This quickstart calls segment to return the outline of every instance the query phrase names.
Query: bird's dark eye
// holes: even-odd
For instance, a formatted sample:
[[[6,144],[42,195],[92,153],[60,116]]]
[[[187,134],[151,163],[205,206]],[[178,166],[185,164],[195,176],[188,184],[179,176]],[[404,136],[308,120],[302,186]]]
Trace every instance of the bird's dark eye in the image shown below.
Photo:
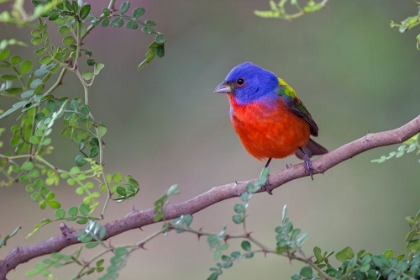
[[[236,82],[238,86],[243,86],[245,82],[243,78],[239,78],[239,80],[238,78]]]

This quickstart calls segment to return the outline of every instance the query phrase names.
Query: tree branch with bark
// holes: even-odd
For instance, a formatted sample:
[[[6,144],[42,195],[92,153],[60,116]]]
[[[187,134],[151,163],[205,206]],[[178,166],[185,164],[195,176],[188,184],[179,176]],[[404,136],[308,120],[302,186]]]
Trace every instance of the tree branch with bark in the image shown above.
[[[363,152],[379,147],[401,143],[420,132],[420,115],[401,127],[391,130],[375,133],[370,133],[358,139],[344,145],[317,159],[312,161],[312,166],[315,174],[324,173],[331,168]],[[14,248],[4,259],[0,260],[0,279],[6,279],[7,273],[21,264],[38,257],[60,251],[65,248],[75,244],[81,243],[76,235],[80,231],[84,229],[70,229],[62,222],[60,225],[61,234],[39,243],[32,245]],[[236,198],[247,191],[246,187],[248,183],[256,182],[257,179],[249,181],[237,182],[215,187],[187,201],[181,203],[168,205],[165,208],[164,216],[165,220],[171,220],[187,214],[193,214],[203,210],[208,207],[226,199]],[[142,210],[133,210],[124,217],[108,223],[104,226],[106,230],[105,240],[130,230],[141,228],[157,222],[154,218],[156,214],[154,208]],[[296,164],[283,169],[276,173],[270,175],[268,181],[269,188],[273,190],[293,180],[308,176],[305,172],[303,164]],[[264,192],[260,190],[256,192]]]

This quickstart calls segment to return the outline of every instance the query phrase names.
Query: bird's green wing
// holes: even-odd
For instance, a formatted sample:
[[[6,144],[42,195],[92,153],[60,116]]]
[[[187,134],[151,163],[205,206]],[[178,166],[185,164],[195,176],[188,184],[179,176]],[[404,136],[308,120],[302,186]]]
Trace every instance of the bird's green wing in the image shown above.
[[[279,82],[279,86],[277,90],[278,95],[282,97],[287,105],[292,111],[296,115],[304,119],[310,126],[311,135],[316,136],[318,135],[318,127],[311,115],[302,102],[298,97],[293,88],[288,85],[282,78],[278,78]]]

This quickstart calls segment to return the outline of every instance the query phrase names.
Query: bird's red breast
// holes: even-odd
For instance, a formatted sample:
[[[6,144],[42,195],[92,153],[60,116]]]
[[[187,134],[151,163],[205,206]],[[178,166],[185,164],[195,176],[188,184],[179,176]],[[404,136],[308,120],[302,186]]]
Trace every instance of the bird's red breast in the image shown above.
[[[294,114],[287,106],[281,98],[277,99],[273,105],[268,105],[263,101],[259,100],[243,105],[237,103],[233,95],[227,95],[231,106],[231,118],[232,124],[246,150],[253,156],[260,160],[267,158],[283,158],[295,153],[299,147],[305,147],[310,137],[310,128],[308,123],[303,119]]]

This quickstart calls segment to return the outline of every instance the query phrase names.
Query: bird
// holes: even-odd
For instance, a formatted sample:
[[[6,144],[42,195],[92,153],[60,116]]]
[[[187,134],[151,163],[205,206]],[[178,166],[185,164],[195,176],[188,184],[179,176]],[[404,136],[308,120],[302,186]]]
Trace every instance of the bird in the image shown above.
[[[272,158],[282,159],[293,154],[304,161],[305,172],[308,172],[313,181],[313,171],[310,159],[312,156],[326,154],[328,150],[313,140],[311,136],[318,136],[318,126],[307,109],[291,86],[271,72],[251,62],[244,62],[233,68],[227,75],[224,81],[215,88],[214,92],[227,94],[230,105],[230,120],[243,145],[250,155],[259,160],[267,160],[264,168],[268,168]],[[271,190],[265,189],[271,195]]]

